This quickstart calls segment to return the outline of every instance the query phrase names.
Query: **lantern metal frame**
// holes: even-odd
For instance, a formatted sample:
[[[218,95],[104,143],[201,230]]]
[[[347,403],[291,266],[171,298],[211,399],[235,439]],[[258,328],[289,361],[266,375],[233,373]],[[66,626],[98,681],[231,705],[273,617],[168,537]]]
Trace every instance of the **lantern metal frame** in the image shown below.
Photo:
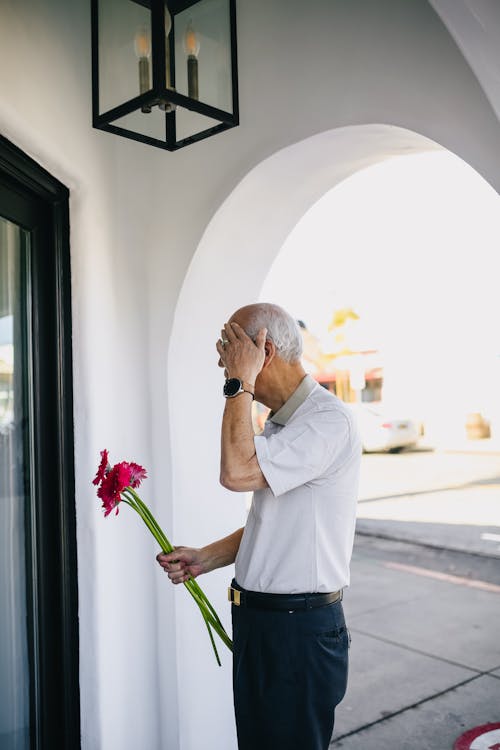
[[[92,87],[93,127],[140,142],[171,151],[177,150],[239,125],[236,17],[235,0],[228,0],[229,15],[232,112],[225,111],[179,93],[175,89],[175,45],[171,43],[169,51],[170,80],[172,88],[167,88],[166,81],[165,7],[167,7],[172,19],[172,39],[175,39],[175,16],[185,10],[198,4],[202,0],[129,0],[151,11],[151,39],[152,87],[149,91],[138,95],[107,111],[100,113],[99,92],[99,0],[91,0],[92,68]],[[172,110],[165,112],[165,141],[160,139],[121,127],[113,123],[118,119],[145,106],[155,106],[159,103],[173,105]],[[175,105],[219,121],[218,125],[212,126],[190,136],[177,140]]]

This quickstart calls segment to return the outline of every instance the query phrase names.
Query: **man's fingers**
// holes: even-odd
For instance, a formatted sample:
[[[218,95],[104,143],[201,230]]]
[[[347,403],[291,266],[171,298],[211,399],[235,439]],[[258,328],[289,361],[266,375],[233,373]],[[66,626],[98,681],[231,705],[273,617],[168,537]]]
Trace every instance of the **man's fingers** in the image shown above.
[[[181,570],[184,570],[186,566],[186,563],[182,561],[178,562],[177,561],[173,562],[169,562],[162,564],[161,562],[160,565],[164,568],[166,572],[177,572]]]
[[[246,337],[247,337],[247,335],[243,328],[237,323],[233,322],[225,325],[231,330],[235,339],[242,339]]]
[[[250,337],[249,337],[244,328],[243,328],[238,324],[239,323],[233,322],[229,325],[232,327],[236,337],[242,340],[248,339],[251,341]]]
[[[184,582],[190,578],[190,575],[187,573],[183,573],[177,576],[171,575],[168,576],[173,584],[179,584]]]
[[[188,573],[184,570],[182,571],[178,571],[170,573],[169,571],[168,576],[172,583],[176,584],[181,583],[188,579],[189,577],[189,573]]]
[[[234,342],[237,338],[236,334],[232,326],[235,324],[225,323],[224,328],[221,333],[222,340],[226,339],[230,342]]]
[[[222,361],[224,354],[224,348],[223,344],[221,340],[218,340],[216,344],[216,348],[220,358]]]
[[[264,329],[260,329],[256,336],[255,343],[258,348],[261,349],[264,347],[266,340],[267,332],[267,328],[262,328]]]
[[[173,552],[167,553],[160,552],[156,557],[158,562],[168,576],[171,582],[175,584],[183,583],[192,577],[191,571],[191,567],[194,563],[194,557],[196,554],[196,550],[190,548],[180,547],[176,547]]]
[[[184,571],[186,567],[190,564],[190,559],[185,559],[190,556],[178,550],[174,552],[170,552],[167,554],[160,554],[156,556],[157,561],[166,573],[176,573],[180,571]]]
[[[185,559],[190,555],[181,549],[177,548],[173,552],[167,553],[159,553],[156,557],[156,559],[162,566],[174,562],[176,563]]]

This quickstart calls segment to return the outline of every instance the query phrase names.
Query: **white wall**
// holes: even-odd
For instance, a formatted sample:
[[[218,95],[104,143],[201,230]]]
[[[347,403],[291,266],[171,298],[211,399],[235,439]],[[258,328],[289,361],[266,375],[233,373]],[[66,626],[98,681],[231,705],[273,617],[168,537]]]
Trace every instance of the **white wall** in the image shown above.
[[[53,0],[1,3],[0,42],[1,132],[71,188],[71,252],[72,256],[76,474],[81,662],[82,747],[96,749],[157,747],[162,715],[168,719],[172,746],[176,746],[177,718],[175,683],[165,683],[163,695],[159,683],[160,672],[156,650],[160,621],[157,606],[155,549],[135,519],[125,512],[104,521],[91,483],[100,449],[107,446],[116,460],[128,457],[144,463],[154,476],[151,454],[151,399],[148,384],[149,360],[148,253],[154,238],[148,225],[149,206],[159,185],[148,176],[158,157],[157,152],[100,132],[91,128],[90,33],[90,3]],[[172,592],[164,586],[161,605],[163,620],[173,630]],[[175,648],[163,647],[163,663],[175,674]],[[165,502],[163,512],[167,525],[169,505]]]
[[[422,0],[315,0],[308,4],[294,0],[238,2],[241,127],[171,155],[91,128],[89,7],[84,2],[2,0],[0,32],[0,123],[2,132],[70,187],[74,322],[75,414],[81,655],[82,745],[85,750],[135,750],[139,747],[231,750],[235,747],[230,688],[230,659],[221,646],[224,668],[217,669],[199,615],[182,590],[172,591],[153,562],[154,546],[129,512],[102,520],[90,484],[100,448],[107,446],[116,460],[127,457],[146,463],[151,475],[143,491],[175,543],[202,544],[230,531],[243,520],[243,500],[217,487],[217,447],[221,403],[214,345],[220,325],[235,306],[256,298],[267,269],[292,225],[316,198],[343,177],[395,150],[428,147],[417,133],[458,153],[496,187],[500,187],[500,136],[498,122],[480,86],[438,17]],[[227,621],[223,589],[230,572],[222,571],[201,582]],[[397,128],[345,129],[375,123]],[[286,151],[280,151],[322,132],[326,134]]]
[[[500,6],[496,0],[430,0],[431,4],[442,19],[451,34],[477,77],[495,112],[500,118],[500,56],[497,51],[500,37]]]

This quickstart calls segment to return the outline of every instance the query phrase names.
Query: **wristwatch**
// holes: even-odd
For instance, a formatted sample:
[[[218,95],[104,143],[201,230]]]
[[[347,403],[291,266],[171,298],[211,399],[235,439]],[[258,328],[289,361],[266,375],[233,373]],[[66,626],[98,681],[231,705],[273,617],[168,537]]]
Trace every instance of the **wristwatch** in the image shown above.
[[[233,398],[241,393],[247,392],[251,394],[254,399],[254,391],[253,386],[243,381],[238,378],[227,378],[224,384],[223,390],[223,394],[225,398]]]

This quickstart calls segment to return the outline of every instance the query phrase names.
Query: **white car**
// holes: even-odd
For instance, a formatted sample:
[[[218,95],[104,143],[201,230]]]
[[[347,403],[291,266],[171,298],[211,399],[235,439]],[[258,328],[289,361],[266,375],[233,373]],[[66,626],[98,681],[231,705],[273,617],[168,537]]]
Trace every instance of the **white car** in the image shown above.
[[[382,451],[397,452],[404,448],[415,446],[420,438],[420,425],[410,418],[394,418],[382,412],[377,406],[367,403],[347,404],[354,411],[360,430],[364,452],[371,452]]]

